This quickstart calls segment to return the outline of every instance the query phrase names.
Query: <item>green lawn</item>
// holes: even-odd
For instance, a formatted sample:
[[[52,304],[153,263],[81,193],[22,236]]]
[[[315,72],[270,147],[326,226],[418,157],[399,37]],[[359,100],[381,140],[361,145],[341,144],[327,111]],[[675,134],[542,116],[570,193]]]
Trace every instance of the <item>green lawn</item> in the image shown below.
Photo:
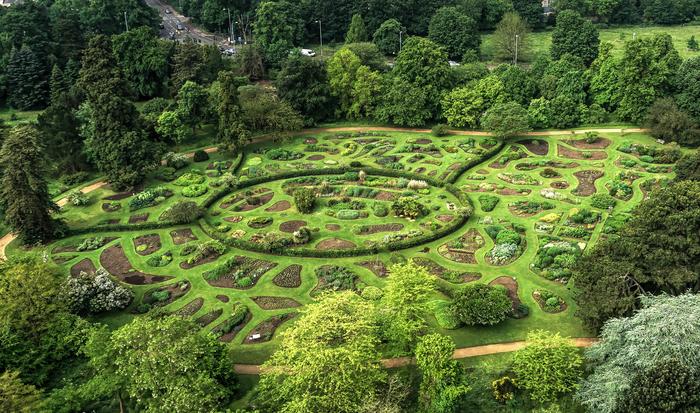
[[[11,126],[19,123],[26,122],[31,122],[35,121],[38,115],[42,111],[21,111],[13,109],[7,108],[0,108],[0,119],[7,125]]]
[[[631,40],[636,33],[637,38],[649,37],[657,34],[666,33],[672,36],[674,45],[681,57],[686,58],[700,56],[700,52],[696,51],[692,51],[687,48],[687,41],[693,36],[700,40],[700,25],[680,25],[678,26],[630,26],[607,28],[600,29],[600,38],[601,42],[611,42],[614,46],[614,52],[617,56],[622,54],[625,41]],[[528,55],[531,59],[540,54],[544,54],[548,53],[551,43],[551,30],[535,32],[530,34],[530,49]],[[481,51],[483,60],[490,61],[494,59],[494,46],[492,34],[486,34],[482,36],[482,42]]]
[[[163,309],[175,312],[191,303],[193,320],[217,311],[222,313],[202,329],[210,332],[231,314],[235,301],[245,304],[250,311],[250,319],[228,344],[237,363],[260,363],[267,359],[279,344],[279,333],[294,322],[283,320],[274,334],[265,323],[311,302],[319,284],[317,269],[329,264],[346,268],[355,275],[354,284],[357,291],[367,286],[383,287],[385,280],[365,266],[415,259],[435,276],[441,292],[434,295],[435,304],[448,299],[448,294],[467,282],[489,283],[493,281],[517,283],[517,299],[529,309],[529,315],[521,319],[510,318],[496,326],[441,330],[432,314],[426,314],[432,328],[452,337],[458,347],[524,339],[530,330],[541,328],[576,337],[591,335],[574,315],[576,310],[567,282],[566,263],[534,268],[540,247],[547,248],[548,242],[560,242],[575,250],[583,249],[615,229],[615,225],[653,188],[653,179],[670,177],[669,168],[626,148],[628,141],[662,149],[648,134],[604,134],[594,143],[584,143],[582,135],[541,137],[509,140],[495,156],[486,155],[493,144],[489,138],[464,136],[434,137],[428,134],[404,132],[372,132],[366,133],[308,132],[280,143],[270,142],[249,146],[242,159],[214,153],[208,161],[188,164],[176,174],[195,173],[208,192],[192,199],[183,197],[183,186],[154,174],[146,181],[145,188],[161,187],[168,192],[153,205],[132,211],[130,193],[112,201],[104,199],[116,194],[107,187],[90,193],[90,204],[83,207],[65,206],[61,215],[72,229],[81,229],[86,233],[57,241],[47,248],[67,271],[87,258],[94,267],[102,265],[122,280],[134,283],[128,277],[142,273],[173,278],[153,284],[132,285],[137,298],[126,311],[96,318],[114,328],[131,320],[140,304],[151,299],[153,290],[185,282],[183,295],[173,287]],[[215,190],[220,174],[231,171],[243,183],[253,179],[256,184],[228,193],[208,206],[205,217],[196,224],[147,229],[138,226],[158,224],[160,215],[179,200],[187,199],[202,204]],[[333,248],[357,248],[383,244],[386,236],[422,236],[451,226],[450,222],[458,222],[457,230],[441,238],[393,253],[385,252],[362,256],[314,258],[303,250],[316,251],[324,240],[339,239],[352,244],[331,244]],[[311,230],[311,241],[305,245],[288,247],[271,254],[254,247],[270,237],[291,237],[280,225],[302,219]],[[623,189],[613,210],[594,208],[589,195],[577,193],[578,172],[593,170],[604,174],[588,189],[606,194],[613,184]],[[413,221],[393,215],[378,217],[374,212],[376,205],[391,207],[391,197],[413,196],[426,207],[426,217]],[[213,238],[234,240],[223,255],[189,269],[180,267],[190,256],[184,251]],[[504,262],[493,262],[490,255],[497,242],[489,234],[495,226],[517,231],[520,245]],[[325,189],[313,214],[300,214],[294,207],[290,189],[301,184]],[[465,225],[453,218],[461,202],[439,186],[456,177],[455,187],[473,203],[476,211]],[[55,251],[55,247],[77,247],[86,237],[116,238],[90,251]],[[532,293],[546,289],[561,299],[562,306],[545,311]],[[396,174],[421,177],[432,184],[418,191],[401,186]],[[371,171],[362,183],[357,174],[339,174],[336,170],[352,161]],[[147,234],[159,240],[159,247],[144,256],[134,241]],[[298,286],[273,280],[296,264],[300,266]],[[493,211],[484,211],[479,196],[490,195],[499,200]],[[384,224],[402,224],[398,227],[363,235],[363,228]],[[572,221],[577,211],[596,211],[585,225]],[[532,214],[518,213],[522,201],[538,201]],[[257,229],[248,224],[256,217],[271,217],[272,223]],[[148,259],[172,253],[172,261],[155,267]],[[352,209],[360,213],[353,219],[339,219],[338,209]],[[243,341],[254,332],[268,332],[271,340]],[[193,238],[175,241],[172,230],[190,230]],[[471,160],[477,164],[458,176],[459,166]],[[19,252],[16,241],[7,248],[10,255]],[[135,215],[147,214],[141,223],[131,224]],[[546,199],[542,190],[552,190],[556,199]],[[248,287],[240,281],[248,275],[255,283]],[[292,172],[303,178],[275,178]],[[208,280],[203,275],[213,270],[222,270]],[[546,167],[555,171],[557,176],[544,175]],[[113,258],[120,245],[123,258]],[[117,210],[106,213],[106,203]],[[535,208],[549,202],[547,210]]]

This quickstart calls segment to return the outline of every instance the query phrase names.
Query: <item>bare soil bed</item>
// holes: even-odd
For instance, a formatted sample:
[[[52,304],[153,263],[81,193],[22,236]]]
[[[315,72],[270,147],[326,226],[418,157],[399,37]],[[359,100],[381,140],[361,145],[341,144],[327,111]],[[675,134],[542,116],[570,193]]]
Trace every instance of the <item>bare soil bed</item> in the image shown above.
[[[337,224],[326,224],[325,227],[327,230],[332,231],[339,231],[341,228],[341,226]]]
[[[577,187],[573,191],[574,194],[581,196],[589,196],[596,193],[595,181],[600,178],[604,175],[604,171],[592,170],[586,170],[582,171],[578,171],[573,174],[577,179],[579,183]]]
[[[404,225],[399,223],[391,223],[387,224],[381,224],[367,225],[363,226],[358,229],[358,235],[370,235],[378,233],[387,232],[396,232],[401,231],[404,227]]]
[[[555,181],[550,184],[551,187],[555,189],[566,189],[569,187],[569,183],[565,181]]]
[[[174,283],[165,286],[147,291],[144,295],[143,302],[157,307],[163,307],[168,305],[172,303],[189,292],[191,285],[190,283],[186,283],[185,288],[181,288],[178,283]],[[154,301],[152,298],[152,293],[156,291],[167,291],[169,294],[167,299],[163,301]]]
[[[254,287],[262,276],[277,266],[278,264],[270,261],[259,259],[255,259],[243,256],[236,256],[237,264],[231,268],[230,272],[222,275],[215,279],[206,279],[210,286],[225,288],[248,289]],[[246,287],[239,286],[235,277],[235,273],[240,269],[246,273],[244,275],[249,276],[254,273],[256,276],[251,276],[252,284]]]
[[[170,276],[154,275],[141,272],[133,268],[123,250],[121,245],[118,244],[107,248],[100,254],[100,265],[108,272],[122,281],[128,284],[137,285],[153,284],[162,282],[174,278]]]
[[[319,242],[316,246],[316,250],[325,250],[346,249],[351,249],[357,247],[354,243],[349,241],[337,238],[329,238],[331,239],[326,239]]]
[[[194,299],[179,309],[172,314],[184,317],[190,317],[199,311],[202,307],[204,303],[204,299],[200,297]]]
[[[115,212],[121,209],[121,204],[117,203],[108,202],[102,204],[101,207],[103,211],[108,213]]]
[[[73,265],[70,270],[70,274],[74,277],[78,277],[81,273],[91,274],[95,274],[96,268],[92,262],[89,258],[86,258]]]
[[[147,221],[149,216],[149,213],[144,213],[140,214],[136,214],[129,217],[128,222],[130,224],[135,224],[142,223]]]
[[[210,324],[217,319],[223,314],[223,309],[216,309],[218,310],[213,310],[208,313],[201,316],[194,321],[199,325],[199,326],[203,328]]]
[[[357,265],[368,269],[378,277],[386,277],[388,274],[388,269],[383,261],[377,260],[371,260],[369,261],[363,261],[356,263]]]
[[[137,254],[144,256],[149,255],[157,251],[161,248],[161,242],[159,234],[149,234],[134,238],[133,241]],[[145,249],[140,249],[141,246],[145,246]]]
[[[251,344],[263,342],[266,342],[272,339],[276,330],[280,325],[296,316],[296,313],[288,313],[284,314],[273,316],[257,325],[248,335],[244,340],[242,344]],[[257,337],[258,334],[259,338],[255,339],[252,337]]]
[[[302,220],[294,220],[292,221],[288,221],[284,222],[279,225],[279,230],[283,232],[290,233],[292,233],[298,230],[303,227],[307,226],[307,222]]]
[[[295,308],[301,306],[301,304],[295,300],[291,298],[285,297],[263,296],[251,297],[251,299],[261,308],[265,310],[273,310],[291,308]]]
[[[450,270],[430,259],[421,257],[414,257],[413,261],[415,264],[424,268],[431,274],[445,280],[455,282],[453,281],[460,280],[457,282],[465,282],[473,276],[473,273],[458,273]]]
[[[199,239],[195,236],[190,228],[183,228],[185,229],[180,229],[169,232],[171,236],[175,245],[181,245],[191,241]]]
[[[103,198],[105,200],[112,201],[116,201],[125,199],[132,196],[137,193],[142,191],[144,187],[140,186],[138,186],[130,190],[117,193]]]
[[[275,285],[286,288],[298,288],[301,284],[301,274],[302,266],[297,264],[292,264],[285,268],[278,274],[274,277],[272,281]]]
[[[248,323],[252,318],[252,313],[248,312],[246,316],[242,322],[236,326],[229,332],[219,337],[219,341],[229,343],[234,339],[238,332],[242,330]],[[224,321],[213,328],[212,331],[215,332],[228,320],[224,320]]]
[[[501,276],[491,281],[488,285],[500,285],[506,288],[507,294],[512,303],[512,308],[515,312],[521,303],[518,294],[518,282],[511,277]]]
[[[561,145],[557,145],[558,155],[562,157],[570,159],[583,160],[602,160],[607,159],[607,153],[604,151],[588,151],[584,152],[567,148]]]
[[[186,260],[180,263],[180,268],[185,269],[190,269],[195,267],[198,266],[209,263],[217,260],[221,255],[217,254],[211,254],[196,261],[192,263],[191,263]]]
[[[251,211],[256,209],[266,204],[274,197],[274,193],[270,192],[270,193],[265,194],[255,197],[257,200],[255,204],[251,204],[247,203],[242,204],[237,210],[242,212]]]
[[[229,297],[225,295],[216,295],[216,298],[220,301],[224,303],[226,303],[230,301]]]
[[[564,140],[563,142],[575,148],[587,150],[592,149],[604,149],[608,147],[611,143],[610,139],[599,137],[595,142],[589,143],[584,139],[568,140]]]
[[[566,310],[568,306],[565,302],[561,303],[559,309],[553,311],[546,309],[546,304],[545,302],[540,295],[536,295],[533,291],[532,297],[538,304],[541,310],[547,313],[552,314],[558,313],[562,312]]]
[[[541,156],[547,155],[549,149],[549,145],[547,141],[536,139],[531,140],[524,140],[516,142],[522,145],[530,152],[536,155]]]
[[[277,202],[271,206],[265,209],[266,212],[281,212],[287,210],[291,208],[291,205],[289,201],[283,200]]]

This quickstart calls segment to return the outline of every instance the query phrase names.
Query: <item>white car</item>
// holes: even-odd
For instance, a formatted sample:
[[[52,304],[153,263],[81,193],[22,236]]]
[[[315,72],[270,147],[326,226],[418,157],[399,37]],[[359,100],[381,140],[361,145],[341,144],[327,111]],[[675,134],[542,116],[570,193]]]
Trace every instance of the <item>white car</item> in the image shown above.
[[[312,57],[316,56],[316,52],[314,50],[310,49],[301,49],[300,51],[301,55],[305,56]]]
[[[166,14],[170,14],[172,13],[171,10],[166,8],[165,11]]]
[[[448,63],[449,63],[450,67],[456,67],[461,65],[461,64],[455,61],[450,60]]]

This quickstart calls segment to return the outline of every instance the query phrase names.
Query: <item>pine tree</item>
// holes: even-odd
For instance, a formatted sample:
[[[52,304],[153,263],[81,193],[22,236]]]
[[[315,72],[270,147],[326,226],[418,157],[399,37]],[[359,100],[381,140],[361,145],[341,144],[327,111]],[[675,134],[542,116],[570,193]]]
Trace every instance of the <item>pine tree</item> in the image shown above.
[[[218,112],[219,118],[218,132],[217,137],[219,142],[230,150],[235,151],[241,148],[246,142],[249,136],[249,132],[244,125],[242,118],[242,112],[239,101],[238,87],[246,84],[246,79],[235,76],[233,72],[223,71],[219,73],[218,80],[220,87],[220,92]]]
[[[689,50],[694,51],[698,51],[699,48],[698,41],[696,40],[694,35],[693,35],[688,39],[687,44],[687,46]]]
[[[347,44],[351,43],[366,42],[368,37],[364,21],[360,14],[354,14],[346,34],[345,43]]]
[[[0,151],[0,166],[3,172],[0,182],[0,200],[5,216],[5,224],[15,233],[24,244],[32,244],[49,240],[54,234],[56,224],[51,216],[51,212],[58,211],[58,207],[52,200],[48,191],[47,181],[44,177],[46,165],[44,150],[38,131],[32,125],[18,125],[11,130]]]
[[[8,92],[8,103],[13,107],[21,110],[25,110],[45,107],[48,95],[48,85],[46,79],[46,69],[35,53],[29,48],[25,46],[19,50],[15,49],[12,53],[6,69]]]
[[[49,83],[50,87],[50,100],[52,105],[59,101],[59,98],[68,91],[68,86],[65,79],[64,75],[62,71],[58,65],[54,65],[52,69],[51,75]]]

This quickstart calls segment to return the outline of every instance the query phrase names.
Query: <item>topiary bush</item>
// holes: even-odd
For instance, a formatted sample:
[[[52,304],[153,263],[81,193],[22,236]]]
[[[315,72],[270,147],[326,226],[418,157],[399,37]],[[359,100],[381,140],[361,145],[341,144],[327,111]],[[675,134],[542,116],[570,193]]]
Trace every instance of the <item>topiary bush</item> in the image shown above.
[[[207,152],[203,150],[198,150],[194,152],[193,157],[193,161],[196,162],[201,162],[209,160],[209,156]]]
[[[596,194],[591,197],[591,206],[602,209],[607,209],[611,207],[615,207],[617,202],[615,198],[609,194],[602,193],[604,194]]]
[[[451,305],[451,309],[457,318],[464,324],[469,326],[480,325],[494,325],[503,321],[512,312],[512,304],[506,293],[505,289],[483,284],[474,284],[465,287],[458,291]]]
[[[189,172],[182,175],[175,180],[174,184],[180,186],[188,186],[196,184],[201,184],[205,182],[206,178],[199,173],[195,172]]]
[[[490,212],[494,210],[500,199],[496,196],[492,195],[479,195],[478,199],[481,205],[482,210],[485,212]]]
[[[312,213],[314,209],[315,205],[316,198],[316,194],[314,190],[310,188],[299,188],[294,191],[293,196],[294,203],[297,209],[300,213],[307,214]]]
[[[208,186],[201,184],[193,184],[195,185],[190,185],[182,189],[182,195],[190,198],[194,197],[198,197],[205,194],[208,190]]]

